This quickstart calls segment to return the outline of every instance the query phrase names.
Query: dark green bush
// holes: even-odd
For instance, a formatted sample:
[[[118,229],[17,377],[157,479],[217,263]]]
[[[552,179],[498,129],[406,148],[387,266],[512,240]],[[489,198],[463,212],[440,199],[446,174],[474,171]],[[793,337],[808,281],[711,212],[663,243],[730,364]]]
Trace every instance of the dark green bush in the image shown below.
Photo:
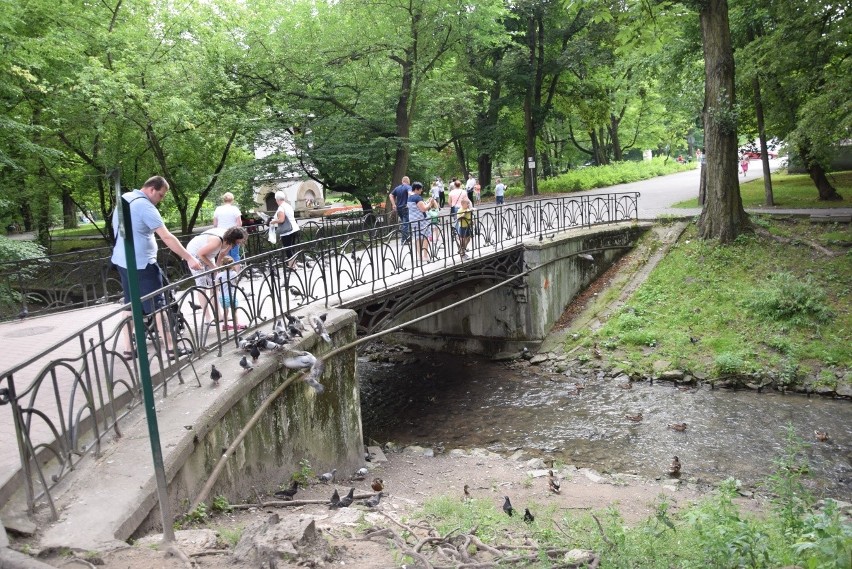
[[[766,285],[753,290],[747,294],[744,300],[744,305],[758,315],[778,321],[789,321],[794,324],[801,325],[827,321],[832,315],[827,303],[826,295],[823,289],[810,277],[801,278],[788,272],[781,272],[770,276]]]

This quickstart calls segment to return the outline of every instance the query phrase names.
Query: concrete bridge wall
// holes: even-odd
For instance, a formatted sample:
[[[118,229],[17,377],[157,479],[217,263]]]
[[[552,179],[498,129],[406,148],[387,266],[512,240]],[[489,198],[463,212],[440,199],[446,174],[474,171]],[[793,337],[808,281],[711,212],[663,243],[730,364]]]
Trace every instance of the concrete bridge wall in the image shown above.
[[[453,310],[437,314],[406,329],[397,339],[450,352],[493,355],[502,351],[513,351],[525,346],[536,346],[541,342],[575,296],[630,249],[606,249],[613,246],[632,245],[649,228],[649,224],[626,223],[620,225],[577,230],[558,235],[554,239],[530,240],[524,243],[524,264],[532,270],[528,276],[475,299]],[[396,320],[402,322],[430,313],[493,286],[493,281],[468,281],[436,298],[426,299],[425,303],[400,315]],[[593,253],[594,262],[576,256],[580,251],[601,250]]]
[[[316,472],[324,472],[336,467],[344,477],[363,465],[363,443],[359,389],[355,373],[355,350],[349,350],[327,361],[321,382],[327,390],[319,396],[303,382],[295,382],[271,405],[228,462],[207,500],[208,505],[216,495],[224,495],[230,503],[254,502],[252,487],[269,493],[288,481],[292,473],[298,471],[300,459],[306,458]],[[203,486],[222,454],[262,403],[285,379],[285,373],[275,369],[276,363],[270,358],[270,365],[256,368],[244,379],[257,378],[228,393],[228,397],[206,411],[194,425],[195,437],[187,453],[172,463],[169,493],[174,514],[181,515]],[[317,355],[353,341],[355,337],[355,314],[350,311],[335,310],[329,313],[327,324],[333,342],[330,346],[314,335],[308,338],[314,343],[303,347]],[[129,517],[119,535],[142,535],[161,525],[155,494],[150,494],[151,508],[143,521]]]

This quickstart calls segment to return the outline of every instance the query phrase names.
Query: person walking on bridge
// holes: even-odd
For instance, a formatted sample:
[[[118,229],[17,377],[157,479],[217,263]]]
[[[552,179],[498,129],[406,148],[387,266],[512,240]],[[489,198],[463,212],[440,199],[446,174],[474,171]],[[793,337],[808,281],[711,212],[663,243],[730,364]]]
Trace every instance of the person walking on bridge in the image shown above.
[[[157,244],[155,235],[159,236],[168,248],[188,263],[190,269],[199,270],[203,267],[166,227],[157,207],[170,189],[168,182],[162,176],[155,176],[148,179],[140,189],[123,194],[121,198],[128,202],[131,214],[131,227],[125,229],[125,234],[131,236],[134,245],[140,296],[145,296],[164,287],[161,269],[157,262]],[[115,232],[115,243],[111,259],[112,263],[116,265],[120,276],[129,318],[130,314],[130,294],[125,246],[125,237],[119,230],[119,210],[117,206],[113,214],[112,225]],[[188,353],[182,347],[173,352],[173,340],[170,334],[165,333],[166,325],[161,308],[166,307],[165,297],[162,293],[157,296],[142,303],[143,313],[147,316],[157,311],[158,315],[155,320],[159,335],[163,340],[168,355],[182,356]],[[124,355],[129,358],[135,355],[128,326],[122,326],[125,348]]]
[[[402,240],[403,244],[407,242],[409,238],[408,197],[412,189],[410,184],[410,180],[408,176],[404,176],[401,181],[401,184],[396,187],[389,195],[389,200],[397,212],[401,226]]]
[[[213,226],[217,228],[226,229],[233,227],[242,227],[242,215],[240,209],[234,205],[234,195],[230,192],[226,192],[222,197],[222,204],[215,209],[213,215]],[[227,254],[232,257],[235,262],[241,260],[240,249],[240,245],[235,245]],[[239,270],[239,267],[234,270]]]

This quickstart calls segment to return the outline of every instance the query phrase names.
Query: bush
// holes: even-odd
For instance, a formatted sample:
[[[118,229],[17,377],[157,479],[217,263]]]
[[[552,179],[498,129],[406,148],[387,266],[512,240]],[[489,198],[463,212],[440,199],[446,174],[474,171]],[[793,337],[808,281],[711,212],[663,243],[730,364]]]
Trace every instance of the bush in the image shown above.
[[[714,359],[714,370],[717,375],[734,375],[741,374],[746,372],[746,363],[740,355],[729,352],[724,352],[717,355]]]
[[[826,295],[823,289],[808,276],[803,279],[788,272],[782,272],[771,275],[766,286],[753,290],[747,294],[744,300],[744,305],[758,315],[778,321],[789,321],[794,324],[801,325],[827,321],[832,315],[826,303]]]
[[[12,284],[24,283],[33,279],[37,273],[40,265],[49,261],[45,256],[45,248],[33,241],[18,241],[0,235],[0,274],[5,275],[0,284],[0,309],[12,307],[20,308],[22,300],[20,291],[12,288]],[[33,258],[33,262],[21,267],[10,264]],[[14,283],[10,283],[10,279],[14,279]],[[5,262],[11,265],[5,266]]]
[[[604,166],[596,166],[573,170],[554,178],[543,180],[538,183],[538,190],[540,194],[578,191],[606,187],[618,184],[634,182],[668,174],[696,168],[696,164],[680,164],[675,161],[657,157],[650,161],[624,162],[615,163]]]

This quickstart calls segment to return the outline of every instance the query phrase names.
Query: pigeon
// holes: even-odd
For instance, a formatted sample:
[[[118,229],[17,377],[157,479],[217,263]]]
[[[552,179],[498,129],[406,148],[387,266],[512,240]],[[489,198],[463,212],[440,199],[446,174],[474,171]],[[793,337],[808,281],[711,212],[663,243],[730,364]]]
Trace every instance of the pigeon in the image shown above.
[[[27,308],[28,307],[23,307],[23,309],[18,313],[17,317],[19,320],[23,320],[29,316],[29,312]]]
[[[286,332],[286,327],[284,324],[283,320],[276,320],[274,325],[273,330],[276,333],[282,333]]]
[[[551,469],[549,472],[549,480],[548,478],[549,489],[553,492],[557,494],[560,492],[560,483],[558,479],[554,474]]]
[[[248,361],[246,356],[244,354],[240,360],[239,364],[245,371],[246,372],[250,371],[254,368],[253,367]]]
[[[509,515],[508,516],[512,517],[514,512],[514,509],[511,504],[510,500],[508,496],[504,496],[505,500],[503,505],[502,508],[505,513]]]
[[[260,351],[257,345],[255,344],[251,344],[250,350],[250,354],[252,358],[252,362],[255,364],[260,356]]]
[[[368,469],[365,467],[361,467],[363,468],[360,468],[352,475],[351,480],[364,480],[367,474],[368,474]]]
[[[323,359],[317,359],[307,375],[306,373],[302,380],[315,390],[316,394],[319,395],[324,392],[325,388],[318,380],[322,375],[325,363]]]
[[[274,494],[275,497],[285,500],[292,500],[298,489],[299,483],[297,480],[293,480],[292,485],[288,489],[277,491]]]
[[[290,369],[304,369],[311,368],[317,362],[317,358],[307,351],[289,351],[283,362],[284,366]]]
[[[190,307],[194,312],[200,310],[202,307],[200,305],[196,304],[191,300],[190,299],[188,303]]]
[[[288,313],[284,313],[284,316],[287,321],[289,327],[294,327],[300,331],[305,331],[304,323],[303,325],[300,317],[295,317]]]
[[[354,492],[356,488],[352,487],[347,495],[340,499],[339,507],[349,507],[353,503],[354,499]]]
[[[221,378],[222,377],[220,371],[214,366],[216,365],[211,365],[210,379],[213,381],[214,386],[218,385],[218,383]]]
[[[364,501],[363,504],[370,508],[374,508],[377,507],[384,493],[380,491],[374,496]]]
[[[302,331],[297,327],[293,325],[288,326],[288,331],[291,337],[297,337],[302,338],[303,336]]]
[[[281,348],[283,346],[280,344],[275,342],[268,339],[264,342],[263,346],[267,349],[273,351]]]
[[[318,478],[320,482],[327,483],[333,481],[336,474],[336,469],[332,469],[331,471],[321,474]]]
[[[535,519],[533,515],[529,510],[528,508],[525,508],[525,512],[523,518],[523,520],[527,523],[532,523]]]
[[[675,477],[680,476],[682,466],[678,456],[674,456],[669,468],[669,472],[670,476]]]
[[[310,315],[309,321],[315,333],[321,337],[326,343],[331,343],[331,339],[325,327],[325,322],[327,315],[325,312],[318,317],[314,315]]]
[[[378,492],[383,490],[383,480],[380,478],[374,478],[374,479],[371,484],[371,488],[375,491]]]
[[[331,508],[335,508],[339,506],[340,502],[340,497],[338,492],[336,488],[333,494],[330,499],[329,507]]]
[[[294,286],[290,286],[289,289],[290,294],[297,298],[302,296],[302,293]]]

